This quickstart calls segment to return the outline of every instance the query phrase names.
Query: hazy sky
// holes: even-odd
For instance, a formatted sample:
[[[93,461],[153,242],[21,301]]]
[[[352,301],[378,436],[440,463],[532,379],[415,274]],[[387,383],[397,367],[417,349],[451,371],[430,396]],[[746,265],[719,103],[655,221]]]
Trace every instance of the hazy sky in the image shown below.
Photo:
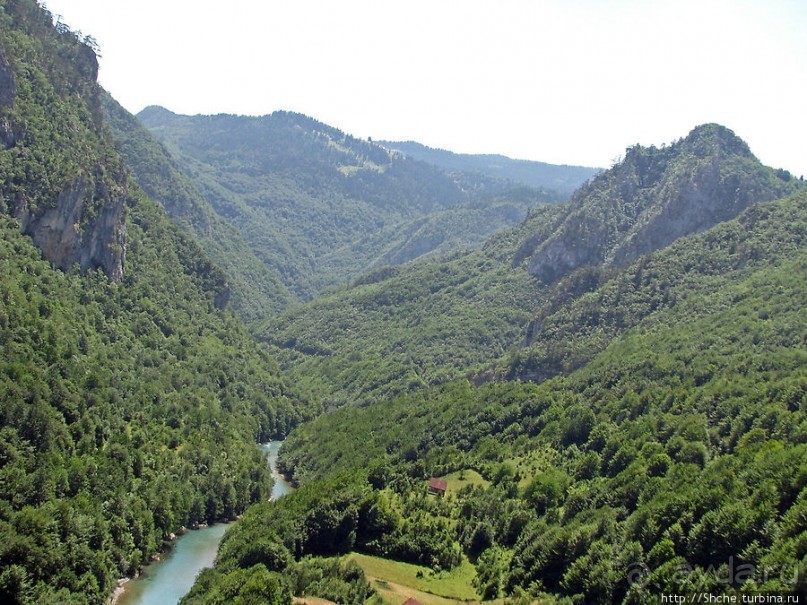
[[[417,141],[431,146],[469,153],[501,153],[512,157],[559,163],[608,166],[631,144],[659,145],[677,140],[698,124],[716,121],[734,130],[763,162],[807,177],[807,0],[411,0],[392,2],[380,0],[228,0],[46,0],[47,7],[70,26],[96,38],[102,51],[100,82],[132,113],[154,103],[179,113],[230,113],[260,115],[280,109],[300,112],[359,137]]]

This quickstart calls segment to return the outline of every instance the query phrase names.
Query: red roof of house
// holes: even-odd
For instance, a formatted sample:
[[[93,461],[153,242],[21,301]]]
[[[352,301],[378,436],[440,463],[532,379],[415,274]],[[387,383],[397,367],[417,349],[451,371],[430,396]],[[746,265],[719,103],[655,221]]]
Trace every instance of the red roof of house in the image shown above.
[[[422,605],[421,603],[413,598],[409,597],[403,604],[404,605]]]
[[[447,488],[447,484],[446,480],[439,479],[435,478],[431,478],[428,485],[429,489],[432,489],[440,491],[445,492]],[[407,605],[406,603],[403,605]]]

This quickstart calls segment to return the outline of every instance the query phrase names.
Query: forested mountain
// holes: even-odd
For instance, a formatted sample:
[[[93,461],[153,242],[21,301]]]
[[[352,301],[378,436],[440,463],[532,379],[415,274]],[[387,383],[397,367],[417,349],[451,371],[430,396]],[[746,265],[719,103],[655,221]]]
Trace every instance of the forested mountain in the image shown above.
[[[663,594],[693,595],[764,591],[797,596],[806,590],[807,360],[803,312],[807,290],[807,192],[778,201],[763,201],[804,188],[787,173],[762,167],[726,128],[708,124],[663,150],[632,148],[623,162],[590,181],[568,205],[534,210],[524,223],[491,239],[483,249],[441,262],[425,262],[380,272],[266,323],[262,335],[287,352],[280,356],[296,378],[318,387],[329,405],[342,407],[295,430],[284,447],[283,464],[302,487],[293,498],[274,507],[256,507],[228,538],[217,570],[207,573],[187,603],[209,603],[206,597],[245,571],[243,561],[264,561],[268,569],[299,575],[287,559],[345,554],[368,570],[380,569],[368,555],[420,565],[420,576],[463,578],[480,599],[505,596],[521,601],[600,603],[653,603]],[[551,280],[534,269],[546,244],[595,251],[579,264],[560,262]],[[427,494],[428,477],[444,477],[450,494],[443,501]],[[388,581],[373,581],[370,586],[393,599]],[[318,593],[350,599],[351,588]],[[512,350],[498,362],[486,365],[502,347]],[[518,324],[531,307],[535,313],[529,325]],[[584,216],[586,240],[574,221]]]
[[[588,183],[575,194],[550,238],[543,240],[534,238],[525,243],[519,257],[529,257],[529,272],[545,282],[553,282],[581,267],[602,264],[623,264],[651,251],[667,245],[681,236],[702,231],[720,222],[733,218],[751,204],[780,197],[794,190],[794,179],[785,171],[775,171],[762,165],[753,155],[745,143],[725,127],[715,124],[698,126],[685,138],[661,149],[637,145],[628,149],[624,160]]]
[[[125,213],[126,181],[122,162],[105,139],[99,98],[95,91],[98,66],[96,56],[88,43],[70,36],[69,32],[53,30],[49,15],[42,13],[31,2],[5,2],[0,55],[0,211],[19,219],[23,232],[31,236],[48,260],[65,270],[77,264],[83,269],[100,267],[114,280],[121,280],[125,255]]]
[[[260,118],[178,115],[153,107],[140,114],[150,133],[98,87],[94,40],[74,34],[34,0],[0,1],[0,603],[103,603],[120,576],[136,573],[179,528],[242,516],[222,542],[216,567],[201,573],[185,604],[292,603],[292,597],[315,597],[338,603],[400,603],[416,589],[427,604],[508,598],[512,603],[654,603],[662,595],[804,594],[807,589],[807,333],[807,190],[788,173],[762,166],[731,130],[708,123],[668,147],[630,147],[624,160],[591,178],[564,205],[556,195],[468,171],[449,172],[347,135],[299,114],[281,112]],[[288,436],[280,462],[300,488],[277,502],[266,502],[272,480],[255,442]]]
[[[481,245],[495,230],[521,221],[529,208],[541,203],[562,201],[559,194],[547,191],[507,193],[514,184],[479,174],[448,174],[435,167],[389,151],[372,142],[359,140],[309,117],[285,111],[262,117],[224,116],[181,116],[159,107],[149,107],[137,116],[163,142],[217,213],[236,228],[257,256],[281,275],[283,282],[299,299],[306,300],[327,287],[343,284],[377,267]]]
[[[332,406],[351,402],[366,403],[379,397],[473,373],[481,379],[493,375],[489,363],[524,344],[531,347],[511,359],[512,369],[498,369],[511,377],[542,379],[576,367],[602,348],[652,303],[629,310],[617,308],[592,309],[592,291],[620,270],[628,259],[668,245],[677,237],[698,232],[739,213],[749,204],[781,196],[804,184],[760,164],[734,134],[719,125],[696,127],[686,138],[663,149],[632,147],[624,161],[595,177],[575,194],[568,204],[538,208],[519,226],[496,235],[481,249],[441,261],[426,262],[378,272],[348,288],[336,291],[268,320],[257,333],[280,349],[278,355],[299,381],[313,385]],[[596,315],[620,317],[600,326]],[[571,324],[560,330],[557,323],[572,313]],[[535,315],[529,325],[523,321],[526,315]],[[586,338],[571,338],[573,332]]]
[[[807,590],[807,359],[803,312],[807,301],[807,193],[749,208],[741,217],[637,261],[606,284],[595,302],[618,304],[601,311],[644,317],[590,356],[585,367],[541,383],[502,381],[475,387],[465,379],[375,402],[367,407],[346,406],[297,429],[284,445],[284,464],[302,488],[285,502],[254,507],[227,537],[215,569],[205,573],[186,603],[214,603],[222,587],[245,582],[260,561],[266,569],[305,578],[292,561],[304,556],[350,555],[350,560],[376,570],[371,555],[420,565],[420,576],[463,578],[481,599],[507,595],[519,602],[576,603],[657,603],[663,593],[690,597],[758,592],[795,597]],[[309,588],[309,593],[347,602],[359,589],[346,584]],[[443,477],[449,489],[446,498],[427,495],[428,477]],[[376,580],[369,586],[386,596],[390,583]],[[620,290],[624,299],[608,299]]]
[[[229,293],[227,278],[132,180],[113,144],[102,109],[102,92],[95,81],[97,65],[91,39],[79,38],[64,25],[54,26],[51,15],[32,0],[0,0],[0,319],[0,600],[4,603],[102,603],[120,576],[135,572],[158,551],[169,534],[197,524],[235,517],[253,502],[266,499],[272,480],[255,442],[286,433],[306,416],[307,404],[281,376],[277,366],[233,314],[222,310]]]
[[[529,187],[557,191],[564,195],[571,195],[586,181],[598,173],[600,169],[587,167],[549,164],[542,162],[512,159],[506,156],[490,154],[460,154],[445,150],[432,148],[413,141],[398,142],[388,141],[378,141],[378,143],[389,150],[399,152],[408,157],[432,164],[450,173],[477,173]]]
[[[295,299],[282,282],[276,270],[258,258],[238,231],[214,211],[198,191],[192,181],[182,172],[168,152],[138,120],[118,104],[109,94],[102,93],[105,120],[134,178],[149,197],[162,205],[166,211],[226,274],[231,293],[229,305],[248,322],[262,318],[288,306]]]

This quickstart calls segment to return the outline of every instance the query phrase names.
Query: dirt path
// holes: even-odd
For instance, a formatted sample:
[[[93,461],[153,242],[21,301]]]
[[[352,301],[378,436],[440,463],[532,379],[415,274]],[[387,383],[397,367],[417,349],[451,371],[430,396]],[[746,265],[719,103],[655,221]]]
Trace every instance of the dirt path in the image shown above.
[[[324,599],[316,597],[293,597],[292,602],[296,605],[338,605],[331,601]]]
[[[379,578],[367,576],[373,588],[381,595],[385,602],[395,605],[401,605],[409,598],[413,598],[424,605],[481,605],[483,601],[475,600],[461,600],[438,596],[427,592],[421,591],[411,587],[398,584]],[[502,598],[494,601],[485,601],[485,605],[503,605],[504,601]]]

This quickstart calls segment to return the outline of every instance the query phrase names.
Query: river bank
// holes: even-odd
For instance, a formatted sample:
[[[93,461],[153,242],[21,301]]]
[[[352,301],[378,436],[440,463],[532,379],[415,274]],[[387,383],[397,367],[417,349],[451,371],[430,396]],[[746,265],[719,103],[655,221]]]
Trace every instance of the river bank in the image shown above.
[[[161,558],[147,565],[137,579],[124,578],[120,580],[108,603],[112,605],[176,605],[190,589],[200,571],[214,564],[220,542],[231,523],[216,523],[216,524],[191,530],[175,538],[172,542],[170,549],[161,554]],[[258,446],[266,456],[274,482],[270,498],[273,501],[291,492],[293,488],[280,473],[277,467],[278,454],[282,441],[273,441]]]
[[[159,560],[148,565],[139,577],[123,585],[122,593],[117,601],[117,605],[175,605],[191,588],[197,575],[202,569],[212,566],[215,560],[220,542],[230,524],[226,523],[218,523],[213,525],[190,531],[176,539],[171,549]]]

